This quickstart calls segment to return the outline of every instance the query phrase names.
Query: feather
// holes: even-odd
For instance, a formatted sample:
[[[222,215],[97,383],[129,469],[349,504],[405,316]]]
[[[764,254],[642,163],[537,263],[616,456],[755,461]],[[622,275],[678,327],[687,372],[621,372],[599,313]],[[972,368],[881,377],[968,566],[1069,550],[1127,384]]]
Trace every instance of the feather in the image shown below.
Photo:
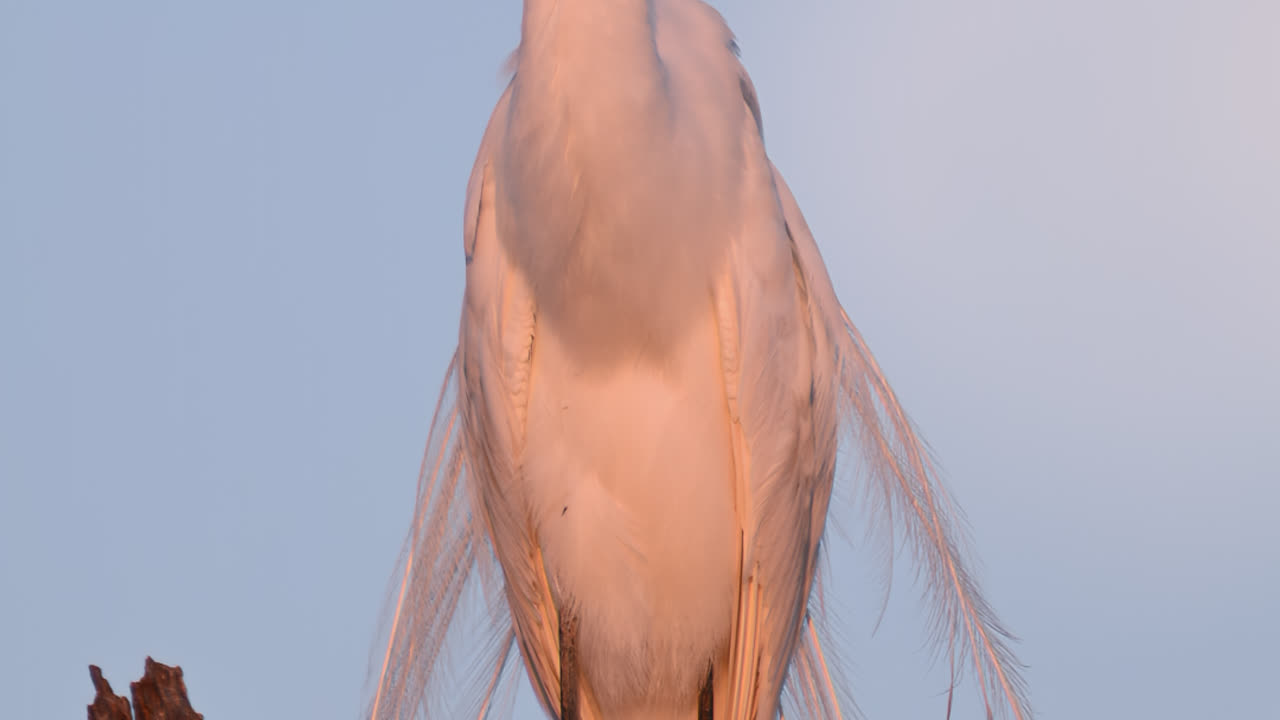
[[[459,348],[450,366],[428,442],[411,531],[404,553],[403,579],[391,617],[387,648],[370,712],[371,718],[454,717],[494,713],[493,695],[515,664],[508,661],[512,647],[517,647],[542,702],[549,710],[558,702],[556,620],[539,553],[526,522],[513,513],[511,503],[494,499],[510,492],[520,442],[527,364],[532,341],[532,306],[517,277],[506,266],[494,233],[491,154],[501,134],[509,88],[487,128],[468,187],[463,235],[468,278]],[[459,693],[452,676],[460,666],[470,679]],[[469,617],[476,606],[488,610],[485,623]]]
[[[945,645],[951,657],[954,688],[959,657],[969,655],[977,673],[988,714],[1030,720],[1031,712],[1020,665],[1009,646],[1012,636],[1001,624],[965,564],[962,551],[964,541],[955,504],[939,480],[934,464],[861,336],[838,301],[812,235],[795,200],[780,173],[773,170],[778,193],[808,286],[812,289],[815,306],[833,346],[837,381],[826,390],[838,394],[844,433],[861,462],[870,495],[882,499],[883,504],[873,502],[871,524],[886,526],[886,552],[893,552],[892,528],[895,521],[903,526],[914,557],[925,573],[925,596],[931,607],[930,638],[938,649]]]
[[[428,716],[453,717],[462,708],[480,705],[473,699],[485,693],[484,668],[497,665],[497,657],[503,655],[504,630],[510,625],[504,605],[492,601],[502,585],[486,541],[473,522],[456,409],[452,401],[456,383],[456,360],[450,365],[434,418],[420,477],[413,522],[402,556],[402,578],[390,616],[390,627],[377,685],[369,713],[374,718],[409,718],[420,712]],[[460,671],[475,681],[461,684],[470,692],[442,692],[442,687]]]
[[[826,635],[820,563],[839,450],[851,449],[866,490],[869,523],[892,549],[899,526],[923,569],[932,641],[949,651],[953,669],[971,662],[990,713],[1030,720],[1029,703],[1009,639],[963,562],[961,523],[925,449],[864,342],[838,302],[812,235],[788,187],[765,153],[760,105],[723,18],[697,0],[631,0],[613,5],[526,0],[525,27],[509,86],[494,110],[469,180],[463,224],[467,277],[459,344],[433,420],[371,718],[502,716],[517,667],[522,665],[545,712],[559,710],[560,612],[576,613],[582,717],[686,717],[711,664],[717,720],[773,720],[786,708],[790,718],[835,718],[853,707]],[[610,65],[640,73],[638,84],[616,84]],[[560,63],[556,52],[597,59],[596,63]],[[632,131],[631,143],[617,143],[618,127]]]

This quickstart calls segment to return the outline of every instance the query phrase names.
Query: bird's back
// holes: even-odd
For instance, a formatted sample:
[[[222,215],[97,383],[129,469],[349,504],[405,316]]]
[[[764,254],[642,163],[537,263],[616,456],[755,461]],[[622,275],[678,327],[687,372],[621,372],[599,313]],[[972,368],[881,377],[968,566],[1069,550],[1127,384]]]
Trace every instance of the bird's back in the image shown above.
[[[989,705],[1029,718],[1024,688],[1001,626],[963,564],[951,501],[936,480],[926,452],[862,339],[840,306],[811,234],[785,182],[765,154],[759,105],[721,17],[699,0],[527,0],[514,78],[494,111],[468,185],[464,237],[468,272],[458,348],[431,440],[373,715],[393,718],[440,701],[464,592],[478,583],[490,600],[493,639],[461,707],[484,717],[517,652],[546,711],[573,715],[575,700],[583,719],[705,719],[708,700],[715,720],[775,720],[784,685],[809,717],[839,717],[837,695],[808,606],[841,439],[847,440],[868,487],[875,528],[898,524],[919,562],[939,642],[975,667]]]
[[[638,16],[575,27],[573,13],[599,11],[580,2],[563,3],[546,37],[525,37],[519,54],[502,144],[497,147],[496,222],[499,237],[528,284],[538,319],[532,348],[521,485],[556,604],[579,618],[577,640],[583,677],[603,717],[692,718],[700,685],[714,663],[727,676],[742,578],[744,524],[750,523],[741,418],[735,417],[729,365],[737,361],[744,309],[734,298],[739,290],[764,291],[768,306],[748,321],[770,323],[773,362],[758,364],[748,392],[758,425],[769,419],[772,448],[792,456],[804,421],[776,407],[800,392],[808,344],[788,342],[804,325],[789,246],[759,132],[754,98],[732,48],[732,37],[716,12],[694,0],[653,2],[646,29]],[[640,71],[656,61],[662,82],[650,85]],[[648,46],[627,43],[630,33],[649,31]],[[762,458],[786,472],[794,457]],[[808,518],[793,525],[809,544]],[[797,582],[789,592],[801,598],[808,590]]]

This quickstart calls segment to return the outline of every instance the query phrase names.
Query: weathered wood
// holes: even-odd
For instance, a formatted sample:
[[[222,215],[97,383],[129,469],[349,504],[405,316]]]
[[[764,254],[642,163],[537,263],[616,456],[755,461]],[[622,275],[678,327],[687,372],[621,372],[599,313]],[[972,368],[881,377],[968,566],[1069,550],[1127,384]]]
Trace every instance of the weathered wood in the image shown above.
[[[169,666],[159,663],[148,657],[146,661],[144,675],[140,680],[131,684],[132,712],[128,701],[114,693],[97,666],[90,666],[90,673],[95,686],[96,694],[93,704],[88,707],[88,720],[167,720],[203,720],[203,715],[196,713],[189,702],[181,668],[177,666]]]
[[[96,693],[92,704],[88,706],[88,720],[132,720],[132,714],[128,700],[114,694],[109,683],[102,675],[101,669],[95,665],[90,665],[89,670]]]

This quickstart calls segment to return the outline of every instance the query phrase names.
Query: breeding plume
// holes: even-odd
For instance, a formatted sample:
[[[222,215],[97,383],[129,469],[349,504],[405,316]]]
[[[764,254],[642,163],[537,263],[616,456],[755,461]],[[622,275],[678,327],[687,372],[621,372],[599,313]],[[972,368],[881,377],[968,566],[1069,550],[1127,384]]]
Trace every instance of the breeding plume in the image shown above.
[[[930,460],[861,338],[838,303],[814,240],[788,187],[765,153],[760,106],[720,14],[698,0],[526,0],[512,79],[493,112],[468,184],[464,221],[466,287],[457,348],[433,423],[371,716],[480,717],[509,713],[512,681],[523,668],[547,714],[567,720],[772,720],[785,710],[789,716],[840,717],[838,683],[823,652],[814,579],[834,480],[839,476],[867,483],[871,521],[910,537],[934,613],[934,632],[957,668],[971,666],[991,712],[1030,717],[1005,634],[961,562],[951,502],[935,480]]]

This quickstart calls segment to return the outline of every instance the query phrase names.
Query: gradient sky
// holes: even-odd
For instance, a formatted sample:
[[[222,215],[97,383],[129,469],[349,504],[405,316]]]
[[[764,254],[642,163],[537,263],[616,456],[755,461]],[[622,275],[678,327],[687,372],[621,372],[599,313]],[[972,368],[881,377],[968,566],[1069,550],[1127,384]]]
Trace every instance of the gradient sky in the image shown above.
[[[79,718],[93,694],[85,665],[99,663],[119,690],[141,674],[144,656],[184,666],[195,707],[209,718],[356,718],[380,607],[408,519],[430,412],[455,336],[462,279],[461,208],[466,177],[520,25],[516,0],[449,2],[0,2],[0,696],[12,718]],[[736,31],[763,105],[768,146],[806,212],[845,305],[940,457],[970,520],[988,593],[1021,642],[1036,705],[1044,719],[1274,717],[1280,634],[1280,523],[1280,5],[1271,0],[869,2],[729,0],[717,3]],[[929,665],[909,573],[894,588],[886,621],[874,638],[875,575],[837,551],[835,585],[851,599],[845,622],[854,694],[871,719],[943,718],[945,677]],[[978,718],[971,691],[956,717]],[[525,698],[516,717],[536,717]]]

